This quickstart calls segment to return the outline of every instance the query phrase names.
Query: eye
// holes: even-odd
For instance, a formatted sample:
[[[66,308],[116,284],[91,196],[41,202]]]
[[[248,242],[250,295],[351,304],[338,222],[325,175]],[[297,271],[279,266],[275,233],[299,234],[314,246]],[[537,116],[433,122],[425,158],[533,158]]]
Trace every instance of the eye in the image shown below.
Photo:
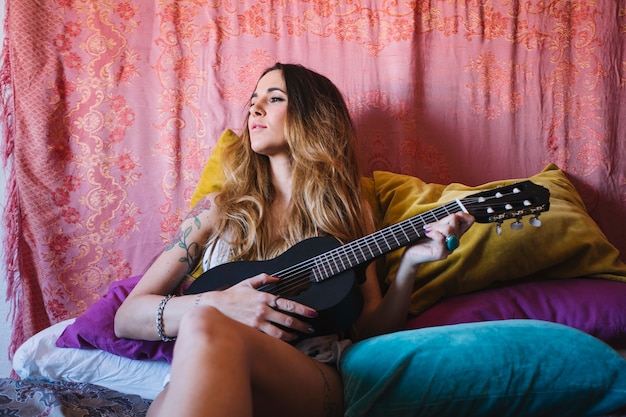
[[[285,99],[281,97],[275,96],[277,97],[272,97],[270,98],[270,102],[274,103],[277,102],[281,102],[285,101]]]

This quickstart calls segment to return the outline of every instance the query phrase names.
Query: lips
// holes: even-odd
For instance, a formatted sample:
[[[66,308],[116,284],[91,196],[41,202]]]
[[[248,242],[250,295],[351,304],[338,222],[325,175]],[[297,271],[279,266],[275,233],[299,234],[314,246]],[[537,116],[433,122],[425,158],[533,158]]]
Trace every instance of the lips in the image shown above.
[[[266,128],[266,126],[262,124],[256,122],[251,124],[250,129],[252,131],[260,129],[262,129]]]

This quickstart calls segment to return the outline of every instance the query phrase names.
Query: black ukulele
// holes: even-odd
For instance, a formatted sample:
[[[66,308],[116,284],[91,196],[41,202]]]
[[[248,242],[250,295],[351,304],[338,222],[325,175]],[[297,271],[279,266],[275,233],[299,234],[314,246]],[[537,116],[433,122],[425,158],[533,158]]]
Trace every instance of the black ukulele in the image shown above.
[[[449,202],[439,207],[420,214],[343,245],[331,237],[318,237],[307,239],[295,245],[276,258],[264,261],[238,261],[223,264],[210,269],[195,280],[187,290],[185,294],[195,294],[208,291],[223,290],[257,274],[264,273],[280,278],[279,282],[263,286],[257,289],[287,298],[316,309],[320,315],[310,322],[316,330],[315,335],[331,334],[347,330],[358,317],[362,308],[362,296],[357,284],[359,275],[369,262],[383,255],[412,243],[425,236],[424,226],[439,220],[453,213],[463,211],[472,214],[477,222],[484,223],[496,222],[499,235],[503,220],[514,218],[513,229],[521,227],[520,218],[532,214],[531,224],[538,227],[541,223],[538,218],[540,213],[549,209],[549,190],[529,181],[525,181],[471,195],[462,199]]]

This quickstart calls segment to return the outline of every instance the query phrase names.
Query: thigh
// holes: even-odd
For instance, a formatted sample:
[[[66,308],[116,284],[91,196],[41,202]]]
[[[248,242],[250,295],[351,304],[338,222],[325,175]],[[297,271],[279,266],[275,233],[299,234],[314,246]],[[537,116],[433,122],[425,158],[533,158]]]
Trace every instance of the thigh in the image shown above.
[[[182,321],[175,350],[170,386],[156,399],[151,411],[165,411],[161,401],[180,407],[182,396],[192,401],[196,407],[214,412],[218,409],[237,409],[242,414],[250,414],[245,409],[254,410],[254,417],[272,416],[299,417],[339,417],[343,415],[343,392],[341,378],[334,367],[320,363],[302,353],[289,344],[229,318],[214,308],[197,310]]]
[[[337,369],[333,366],[321,363],[299,351],[290,344],[266,335],[247,326],[237,323],[249,342],[252,368],[252,392],[255,417],[273,416],[326,417],[343,417],[343,388],[341,379]]]

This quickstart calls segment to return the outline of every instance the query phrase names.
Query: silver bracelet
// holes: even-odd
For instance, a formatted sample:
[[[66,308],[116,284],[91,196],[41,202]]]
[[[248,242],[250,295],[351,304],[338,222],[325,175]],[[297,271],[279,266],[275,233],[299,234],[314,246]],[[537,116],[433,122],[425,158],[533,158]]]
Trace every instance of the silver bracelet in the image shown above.
[[[163,315],[165,306],[168,301],[176,295],[170,294],[163,298],[159,304],[157,311],[156,322],[156,326],[158,335],[163,342],[175,341],[177,337],[169,337],[165,336],[163,329]]]

